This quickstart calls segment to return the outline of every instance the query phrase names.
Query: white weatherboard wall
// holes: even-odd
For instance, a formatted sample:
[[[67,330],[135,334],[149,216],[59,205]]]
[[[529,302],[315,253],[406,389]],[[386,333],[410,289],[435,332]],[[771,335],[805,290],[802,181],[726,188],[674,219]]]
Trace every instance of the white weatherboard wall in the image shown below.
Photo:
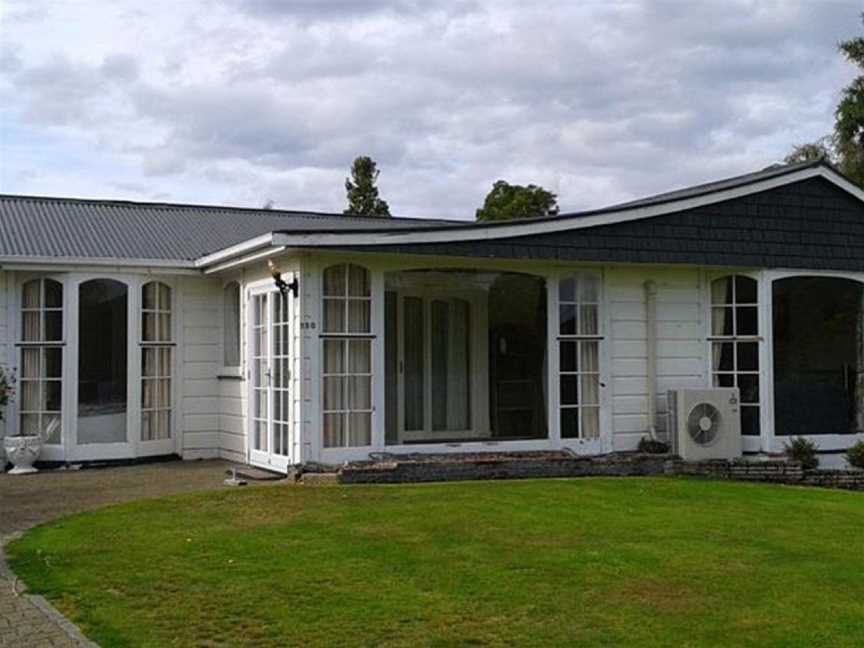
[[[644,283],[651,279],[657,284],[657,424],[659,430],[665,430],[666,412],[666,391],[675,388],[700,388],[706,385],[708,371],[705,338],[705,310],[701,287],[701,274],[697,268],[645,268],[611,267],[606,272],[607,305],[610,310],[611,334],[611,351],[610,355],[613,397],[613,441],[616,450],[633,449],[649,428],[648,411],[648,343]]]
[[[248,290],[254,287],[273,286],[273,280],[266,263],[262,262],[235,273],[225,275],[213,280],[213,302],[219,306],[218,314],[214,318],[214,325],[218,330],[218,338],[216,392],[219,398],[218,415],[218,455],[228,460],[244,463],[248,461],[248,403],[249,377],[247,360],[249,331],[247,318]],[[303,396],[307,391],[303,385],[302,371],[304,350],[300,323],[302,316],[305,282],[301,275],[300,258],[287,256],[273,258],[276,265],[286,278],[293,273],[298,275],[301,287],[300,299],[295,303],[293,328],[294,334],[293,343],[298,352],[295,356],[292,372],[292,403],[297,430],[301,436],[301,444],[307,446],[309,442],[303,434],[306,428],[303,424],[304,414],[301,404]],[[227,372],[223,370],[223,344],[222,339],[224,324],[223,310],[224,286],[233,280],[240,284],[240,356],[241,366],[239,371]]]
[[[9,319],[11,312],[11,308],[12,292],[10,288],[11,284],[11,279],[8,271],[0,271],[0,366],[9,371],[14,363],[14,350],[9,323]],[[2,421],[0,421],[0,438],[4,437],[6,433],[6,418],[9,413],[9,408],[7,407]]]
[[[222,364],[221,347],[222,322],[221,283],[210,278],[186,276],[177,279],[181,295],[181,338],[178,342],[178,352],[181,357],[180,367],[182,386],[178,413],[182,420],[182,455],[185,459],[210,458],[219,456],[220,440],[220,387],[217,377]]]

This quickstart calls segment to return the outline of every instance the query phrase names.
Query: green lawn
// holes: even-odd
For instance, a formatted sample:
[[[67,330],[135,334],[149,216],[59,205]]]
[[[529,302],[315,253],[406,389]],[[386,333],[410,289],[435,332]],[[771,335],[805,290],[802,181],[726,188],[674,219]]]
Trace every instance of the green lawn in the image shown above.
[[[860,646],[864,640],[864,494],[739,483],[632,478],[463,483],[408,486],[251,488],[141,502],[72,517],[34,530],[10,546],[12,567],[34,591],[45,595],[103,646],[268,646],[659,645]]]

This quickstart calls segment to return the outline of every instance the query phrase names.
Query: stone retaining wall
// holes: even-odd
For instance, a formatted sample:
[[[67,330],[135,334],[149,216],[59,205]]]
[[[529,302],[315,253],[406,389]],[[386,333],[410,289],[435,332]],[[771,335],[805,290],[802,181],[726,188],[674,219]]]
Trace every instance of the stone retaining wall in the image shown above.
[[[738,460],[734,461],[720,461],[686,462],[678,460],[671,460],[666,463],[665,470],[666,475],[678,475],[697,476],[709,478],[782,483],[791,485],[812,486],[853,490],[864,490],[864,470],[805,470],[799,462],[790,462],[783,460],[755,461]]]
[[[630,453],[615,453],[601,456],[585,457],[566,452],[539,452],[535,453],[486,453],[443,455],[385,455],[374,461],[349,463],[330,474],[341,484],[390,484],[446,481],[603,476],[637,476],[674,475],[848,489],[864,491],[864,470],[804,470],[799,462],[790,462],[783,459],[688,462],[666,455]]]
[[[409,483],[443,481],[598,476],[637,476],[662,475],[669,456],[628,453],[613,454],[595,457],[580,457],[564,453],[524,453],[511,455],[490,453],[487,457],[481,454],[458,456],[405,459],[396,457],[374,462],[348,464],[339,469],[339,482],[350,484],[389,483]]]

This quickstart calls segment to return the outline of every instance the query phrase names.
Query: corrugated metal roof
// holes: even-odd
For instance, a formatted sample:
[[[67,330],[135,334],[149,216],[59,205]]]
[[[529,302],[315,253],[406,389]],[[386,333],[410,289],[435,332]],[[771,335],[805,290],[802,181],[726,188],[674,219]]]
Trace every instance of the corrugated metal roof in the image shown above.
[[[289,231],[294,232],[351,229],[391,230],[416,229],[466,222],[424,219],[362,217],[309,212],[155,203],[7,195],[0,195],[0,256],[144,259],[171,261],[189,261],[273,231]]]

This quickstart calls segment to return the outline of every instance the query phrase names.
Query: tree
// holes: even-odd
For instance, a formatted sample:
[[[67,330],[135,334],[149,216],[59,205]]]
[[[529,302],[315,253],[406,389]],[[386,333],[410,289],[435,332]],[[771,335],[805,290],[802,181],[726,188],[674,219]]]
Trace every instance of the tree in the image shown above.
[[[531,183],[527,186],[511,185],[503,180],[497,180],[487,195],[482,208],[476,209],[476,221],[494,221],[558,215],[557,195]]]
[[[840,161],[840,168],[848,177],[860,185],[864,185],[864,37],[858,37],[840,43],[839,48],[846,58],[863,72],[848,86],[844,89],[841,100],[835,112],[835,127],[834,138]],[[864,12],[861,19],[864,20]]]
[[[348,205],[343,213],[347,214],[368,216],[385,217],[391,216],[388,203],[380,198],[377,187],[375,186],[379,173],[376,162],[366,155],[355,158],[351,168],[351,178],[346,178],[345,185],[348,201]]]
[[[837,158],[831,137],[826,136],[816,141],[795,146],[791,153],[783,160],[787,164],[793,164],[823,160],[833,164],[837,163]]]

